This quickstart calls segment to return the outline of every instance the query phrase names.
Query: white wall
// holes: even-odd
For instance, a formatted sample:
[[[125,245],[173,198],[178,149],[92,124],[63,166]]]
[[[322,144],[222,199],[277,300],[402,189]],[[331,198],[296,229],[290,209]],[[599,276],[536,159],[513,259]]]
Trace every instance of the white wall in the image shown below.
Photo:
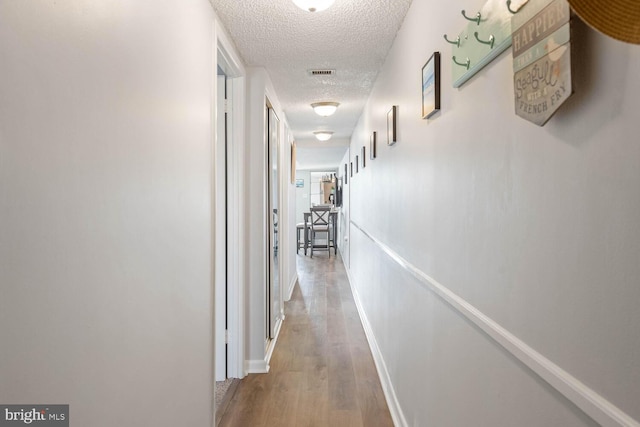
[[[300,223],[304,222],[304,213],[309,211],[310,207],[311,181],[311,175],[310,171],[306,170],[297,170],[296,173],[296,179],[304,179],[304,187],[298,188],[295,189],[296,205],[296,222]]]
[[[323,203],[322,196],[321,177],[322,173],[315,172],[311,172],[310,177],[310,205],[315,205]]]
[[[640,48],[603,37],[575,19],[573,35],[575,95],[544,128],[538,127],[514,116],[512,57],[508,51],[459,89],[452,89],[450,48],[441,35],[457,33],[465,23],[457,6],[444,2],[414,0],[353,136],[351,150],[357,153],[372,131],[384,136],[386,112],[394,105],[399,105],[399,142],[391,148],[379,141],[377,158],[351,180],[350,276],[385,366],[382,377],[388,377],[407,425],[575,426],[596,424],[573,404],[592,410],[580,392],[556,391],[534,371],[553,383],[563,379],[578,381],[622,412],[640,420],[640,336],[639,332],[640,218],[638,116],[640,93]],[[434,51],[443,52],[442,111],[429,121],[420,119],[420,69]],[[510,352],[491,339],[501,327],[511,340],[504,343]],[[464,5],[467,10],[478,10],[485,0],[476,0]],[[535,350],[543,366],[527,368]],[[521,354],[511,346],[521,341],[527,349]],[[392,256],[400,256],[409,264],[401,266]],[[564,371],[551,373],[552,363]]]
[[[212,353],[211,176],[213,47],[211,6],[206,0],[110,1],[69,0],[65,2],[0,0],[0,291],[0,401],[4,403],[70,403],[72,425],[111,426],[207,426],[212,424]]]

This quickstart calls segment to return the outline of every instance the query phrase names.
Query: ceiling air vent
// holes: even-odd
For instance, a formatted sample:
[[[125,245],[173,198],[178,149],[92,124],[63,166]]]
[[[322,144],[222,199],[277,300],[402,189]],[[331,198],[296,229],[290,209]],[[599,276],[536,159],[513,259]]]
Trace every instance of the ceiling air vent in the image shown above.
[[[336,71],[335,69],[312,69],[314,70],[309,70],[309,74],[312,76],[328,76],[335,75]]]

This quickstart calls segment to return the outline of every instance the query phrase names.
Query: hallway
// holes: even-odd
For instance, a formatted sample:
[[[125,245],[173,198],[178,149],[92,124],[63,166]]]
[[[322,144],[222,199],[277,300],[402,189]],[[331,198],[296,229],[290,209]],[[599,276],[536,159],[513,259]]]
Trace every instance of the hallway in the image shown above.
[[[270,364],[270,374],[252,374],[241,381],[219,424],[226,427],[291,426],[393,426],[392,422],[369,348],[351,292],[343,263],[339,255],[328,258],[326,253],[318,253],[313,259],[302,255],[296,256],[299,279],[291,300],[285,303],[285,319]]]

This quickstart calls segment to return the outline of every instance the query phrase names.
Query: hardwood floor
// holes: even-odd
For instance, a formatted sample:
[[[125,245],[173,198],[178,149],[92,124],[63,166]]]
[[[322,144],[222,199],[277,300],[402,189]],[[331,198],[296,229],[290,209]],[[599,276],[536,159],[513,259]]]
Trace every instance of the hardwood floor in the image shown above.
[[[349,286],[345,270],[339,255],[328,257],[326,252],[317,252],[312,259],[301,254],[297,256],[299,282],[296,286],[291,301],[285,303],[285,319],[271,360],[269,374],[251,374],[240,382],[218,425],[227,427],[281,427],[285,426],[306,427],[314,426],[351,427],[393,426],[377,373]]]

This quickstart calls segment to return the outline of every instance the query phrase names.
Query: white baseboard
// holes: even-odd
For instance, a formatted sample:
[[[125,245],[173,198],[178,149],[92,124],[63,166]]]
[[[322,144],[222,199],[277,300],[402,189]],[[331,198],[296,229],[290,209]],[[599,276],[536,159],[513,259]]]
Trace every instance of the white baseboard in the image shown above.
[[[298,280],[298,279],[297,271],[292,278],[292,279],[289,284],[288,290],[286,292],[285,297],[285,301],[289,301],[291,300],[293,291]]]
[[[345,269],[352,293],[363,327],[374,361],[382,387],[383,391],[395,427],[408,427],[407,423],[401,408],[391,381],[391,379],[381,352],[379,348],[372,329],[361,303],[360,299],[351,279],[350,272],[345,265]]]
[[[249,360],[245,361],[245,371],[247,374],[268,373],[270,368],[269,363],[276,345],[277,341],[285,316],[282,313],[282,316],[278,321],[276,325],[275,332],[275,337],[269,342],[267,346],[264,360]]]
[[[245,363],[245,372],[248,374],[261,374],[268,373],[270,368],[266,360],[246,360]]]
[[[280,319],[279,318],[277,322],[275,328],[274,338],[270,340],[267,346],[265,358],[267,365],[270,361],[277,342],[284,318],[284,313]]]

